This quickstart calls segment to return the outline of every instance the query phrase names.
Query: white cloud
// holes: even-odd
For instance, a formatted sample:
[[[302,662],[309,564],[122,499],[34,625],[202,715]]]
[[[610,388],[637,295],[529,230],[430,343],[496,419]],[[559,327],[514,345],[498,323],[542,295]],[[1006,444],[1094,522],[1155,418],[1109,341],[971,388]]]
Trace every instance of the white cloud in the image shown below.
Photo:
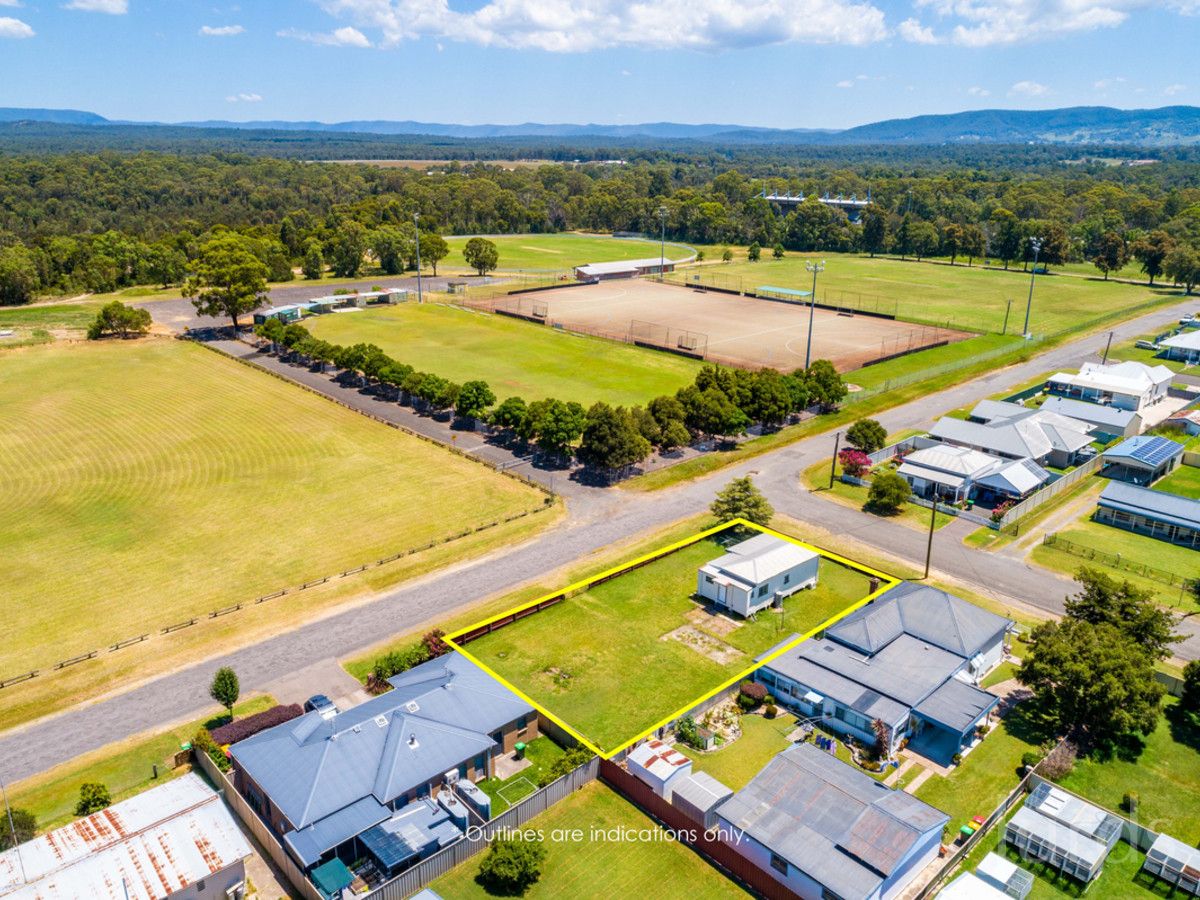
[[[916,18],[910,18],[905,20],[899,25],[897,30],[900,37],[909,42],[920,44],[936,44],[940,40],[934,33],[931,27],[922,25]]]
[[[0,0],[0,7],[7,7],[14,8],[22,6],[20,0]]]
[[[722,0],[662,0],[652,3],[617,0],[487,0],[478,8],[467,11],[452,10],[447,0],[318,0],[327,13],[348,20],[360,28],[378,30],[385,48],[424,37],[461,41],[480,45],[564,53],[592,51],[611,47],[666,48],[716,50],[798,42],[861,45],[883,40],[888,33],[883,11],[868,0],[743,0],[737,4]]]
[[[850,89],[854,87],[855,81],[847,79],[837,82],[835,86],[841,89]]]
[[[247,103],[257,103],[262,101],[263,97],[257,93],[247,92],[243,92],[234,95],[230,95],[225,98],[228,103],[236,103],[240,102]]]
[[[967,88],[967,92],[970,96],[981,97],[986,97],[990,95],[990,91],[980,86],[972,86]]]
[[[319,45],[366,48],[372,46],[370,41],[360,30],[346,25],[329,33],[319,32],[310,32],[293,29],[287,29],[276,32],[279,37],[291,38]]]
[[[1187,90],[1187,86],[1180,83],[1175,83],[1164,88],[1163,93],[1168,96],[1173,96]]]
[[[1048,87],[1035,81],[1023,80],[1012,85],[1008,92],[1010,96],[1037,97],[1044,96],[1050,92]]]
[[[976,47],[1010,44],[1057,37],[1072,33],[1119,26],[1134,12],[1154,10],[1167,10],[1186,15],[1200,14],[1200,0],[914,0],[917,8],[930,11],[953,26],[949,37],[956,44]]]
[[[246,31],[243,26],[239,24],[234,25],[220,26],[212,26],[204,25],[199,30],[199,35],[214,37],[222,37],[233,36],[242,34]]]
[[[21,20],[10,17],[0,17],[0,39],[21,39],[30,38],[35,35],[35,31],[26,23]]]
[[[89,12],[96,12],[113,15],[125,15],[128,11],[128,0],[71,0],[65,8]]]
[[[1094,89],[1100,91],[1106,91],[1110,89],[1126,82],[1125,77],[1113,77],[1096,80],[1093,84]]]

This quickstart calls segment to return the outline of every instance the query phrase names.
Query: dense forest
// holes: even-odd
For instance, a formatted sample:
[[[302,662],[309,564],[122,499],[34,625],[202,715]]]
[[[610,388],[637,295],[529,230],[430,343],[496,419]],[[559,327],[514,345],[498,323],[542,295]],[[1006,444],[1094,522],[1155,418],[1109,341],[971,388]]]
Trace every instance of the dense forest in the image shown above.
[[[1040,263],[1092,260],[1102,272],[1118,270],[1133,257],[1150,277],[1165,275],[1192,287],[1200,267],[1200,168],[1192,150],[1161,152],[1154,163],[1134,165],[1086,159],[1076,148],[1074,161],[1063,159],[1063,148],[933,148],[743,149],[718,162],[720,151],[644,150],[612,148],[626,162],[533,165],[508,167],[450,160],[428,171],[357,164],[329,164],[236,153],[123,152],[0,155],[0,303],[24,303],[39,295],[86,290],[101,292],[136,284],[174,284],[184,280],[213,236],[233,230],[278,281],[291,278],[293,267],[355,276],[368,256],[391,272],[409,265],[413,212],[420,212],[423,229],[444,234],[548,232],[573,230],[658,232],[663,208],[667,238],[700,244],[751,243],[801,251],[854,251],[995,258],[1007,263],[1027,261],[1038,236]],[[871,196],[874,204],[858,223],[813,199],[784,215],[761,196],[762,191]],[[974,156],[990,160],[986,166],[968,163]]]

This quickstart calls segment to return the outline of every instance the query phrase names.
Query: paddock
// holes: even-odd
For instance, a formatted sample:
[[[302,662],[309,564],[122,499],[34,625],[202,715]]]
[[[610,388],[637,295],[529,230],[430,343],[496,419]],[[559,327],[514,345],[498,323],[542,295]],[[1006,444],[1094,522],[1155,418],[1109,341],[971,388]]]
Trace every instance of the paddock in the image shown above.
[[[770,367],[788,371],[805,365],[810,308],[804,303],[771,300],[679,286],[641,278],[513,294],[487,301],[494,311],[542,322],[547,326],[665,349],[724,364],[750,368]],[[970,333],[861,314],[847,314],[819,307],[813,310],[812,359],[829,359],[841,371],[853,370],[878,360],[970,337]]]

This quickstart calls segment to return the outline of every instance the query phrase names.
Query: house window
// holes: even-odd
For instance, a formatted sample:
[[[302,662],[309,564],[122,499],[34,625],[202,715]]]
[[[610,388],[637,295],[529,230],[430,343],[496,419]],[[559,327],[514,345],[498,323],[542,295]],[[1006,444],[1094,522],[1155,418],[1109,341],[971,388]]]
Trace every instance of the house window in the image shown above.
[[[521,715],[517,720],[517,731],[519,735],[525,732],[527,728],[527,716]]]
[[[757,596],[762,597],[766,595],[768,590],[769,586],[768,584],[762,584],[757,590]]]
[[[477,774],[486,774],[487,760],[486,754],[482,753],[475,757],[473,764],[473,766]]]
[[[785,876],[788,874],[788,862],[778,855],[772,852],[771,854],[770,863],[771,867]]]
[[[705,582],[708,584],[714,584],[714,578],[711,576],[706,575],[705,578]]]
[[[831,891],[827,888],[822,888],[822,900],[844,900],[841,896]]]
[[[790,573],[786,573],[783,578],[783,584],[786,585],[790,583],[791,575]]]

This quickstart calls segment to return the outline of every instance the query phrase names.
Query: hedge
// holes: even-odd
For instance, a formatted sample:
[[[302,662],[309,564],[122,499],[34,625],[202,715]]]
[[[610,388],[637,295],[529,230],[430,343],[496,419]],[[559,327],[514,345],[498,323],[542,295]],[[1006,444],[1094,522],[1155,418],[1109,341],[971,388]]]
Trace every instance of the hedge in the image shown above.
[[[267,729],[299,717],[304,713],[299,704],[289,704],[287,705],[277,705],[266,710],[226,724],[211,730],[212,739],[217,744],[223,746],[236,743]]]

